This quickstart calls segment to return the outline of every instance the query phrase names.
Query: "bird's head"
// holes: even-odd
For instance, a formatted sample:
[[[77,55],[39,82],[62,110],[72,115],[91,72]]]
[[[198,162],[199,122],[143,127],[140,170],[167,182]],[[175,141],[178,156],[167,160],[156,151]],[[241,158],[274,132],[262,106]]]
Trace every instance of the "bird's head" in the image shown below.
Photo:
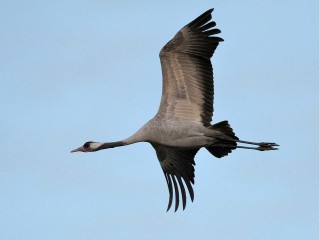
[[[72,152],[92,152],[97,151],[98,147],[100,147],[101,144],[96,142],[89,141],[89,142],[84,143],[83,146],[82,146],[71,151]]]

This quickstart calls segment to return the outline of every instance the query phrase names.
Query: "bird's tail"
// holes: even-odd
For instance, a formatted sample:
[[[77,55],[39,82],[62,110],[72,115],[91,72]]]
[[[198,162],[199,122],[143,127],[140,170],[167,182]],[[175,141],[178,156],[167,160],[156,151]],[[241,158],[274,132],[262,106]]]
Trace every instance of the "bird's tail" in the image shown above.
[[[220,158],[229,154],[232,150],[236,149],[237,145],[237,142],[235,141],[224,139],[220,139],[216,144],[205,148],[211,153],[211,154],[218,158]],[[236,140],[240,140],[239,139],[235,134],[229,124],[228,121],[222,121],[211,126],[208,128],[214,130],[219,131],[229,138]]]

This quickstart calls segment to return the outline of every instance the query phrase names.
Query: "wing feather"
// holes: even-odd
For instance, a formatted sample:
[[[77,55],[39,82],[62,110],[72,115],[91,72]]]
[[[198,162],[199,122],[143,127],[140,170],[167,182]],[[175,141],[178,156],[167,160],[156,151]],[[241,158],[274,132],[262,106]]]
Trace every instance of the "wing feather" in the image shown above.
[[[176,177],[178,181],[180,187],[181,193],[183,204],[183,210],[185,209],[186,205],[186,194],[185,189],[183,183],[181,179],[181,176],[178,176]]]
[[[171,208],[173,197],[173,192],[172,183],[170,175],[169,175],[166,173],[165,172],[166,177],[168,180],[167,184],[168,182],[169,193],[169,199],[168,204],[167,211]]]
[[[176,201],[175,202],[175,211],[177,211],[179,204],[179,191],[177,183],[174,175],[171,174],[171,178],[172,178],[174,184],[175,194]]]

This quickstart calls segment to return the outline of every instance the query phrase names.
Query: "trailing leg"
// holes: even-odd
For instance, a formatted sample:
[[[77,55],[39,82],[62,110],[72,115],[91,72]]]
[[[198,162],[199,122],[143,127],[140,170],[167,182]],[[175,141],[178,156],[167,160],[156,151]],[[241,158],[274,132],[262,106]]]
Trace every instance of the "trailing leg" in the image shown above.
[[[255,142],[240,140],[239,139],[235,134],[229,124],[228,121],[223,121],[209,127],[209,129],[215,130],[220,132],[222,133],[220,137],[218,137],[218,139],[217,143],[206,148],[210,153],[216,157],[220,158],[229,154],[233,150],[237,148],[248,149],[262,151],[274,150],[278,150],[277,146],[279,146],[278,144],[269,142]],[[238,146],[237,143],[241,143],[251,145],[255,145],[258,147],[248,146]]]
[[[274,147],[274,146],[266,145],[262,145],[258,147],[241,146],[231,147],[228,145],[218,144],[220,145],[214,145],[214,147],[219,148],[230,148],[228,149],[232,148],[232,150],[235,148],[249,149],[263,151],[273,150],[277,150],[279,149]],[[275,145],[275,146],[279,146],[280,145]]]

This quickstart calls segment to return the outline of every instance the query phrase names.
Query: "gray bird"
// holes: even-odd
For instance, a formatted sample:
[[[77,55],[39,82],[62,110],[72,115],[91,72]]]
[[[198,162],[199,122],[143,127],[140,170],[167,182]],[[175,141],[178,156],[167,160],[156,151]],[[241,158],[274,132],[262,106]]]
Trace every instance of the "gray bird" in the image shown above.
[[[223,39],[217,36],[221,31],[215,27],[217,23],[210,21],[213,9],[210,9],[181,29],[162,49],[160,53],[163,81],[161,102],[157,114],[132,136],[121,141],[111,142],[87,142],[82,146],[70,152],[93,152],[105,149],[123,146],[139,142],[149,142],[155,150],[166,180],[169,192],[168,212],[172,204],[174,194],[175,196],[175,212],[179,207],[179,189],[181,193],[183,209],[186,205],[186,192],[185,187],[187,187],[191,200],[195,200],[192,184],[194,184],[194,158],[200,148],[204,147],[214,156],[218,158],[224,157],[237,148],[251,149],[261,151],[276,150],[279,145],[269,142],[252,142],[239,140],[227,120],[211,125],[213,113],[213,96],[214,92],[212,67],[210,59],[218,45]],[[249,144],[254,146],[239,146],[238,143]]]

